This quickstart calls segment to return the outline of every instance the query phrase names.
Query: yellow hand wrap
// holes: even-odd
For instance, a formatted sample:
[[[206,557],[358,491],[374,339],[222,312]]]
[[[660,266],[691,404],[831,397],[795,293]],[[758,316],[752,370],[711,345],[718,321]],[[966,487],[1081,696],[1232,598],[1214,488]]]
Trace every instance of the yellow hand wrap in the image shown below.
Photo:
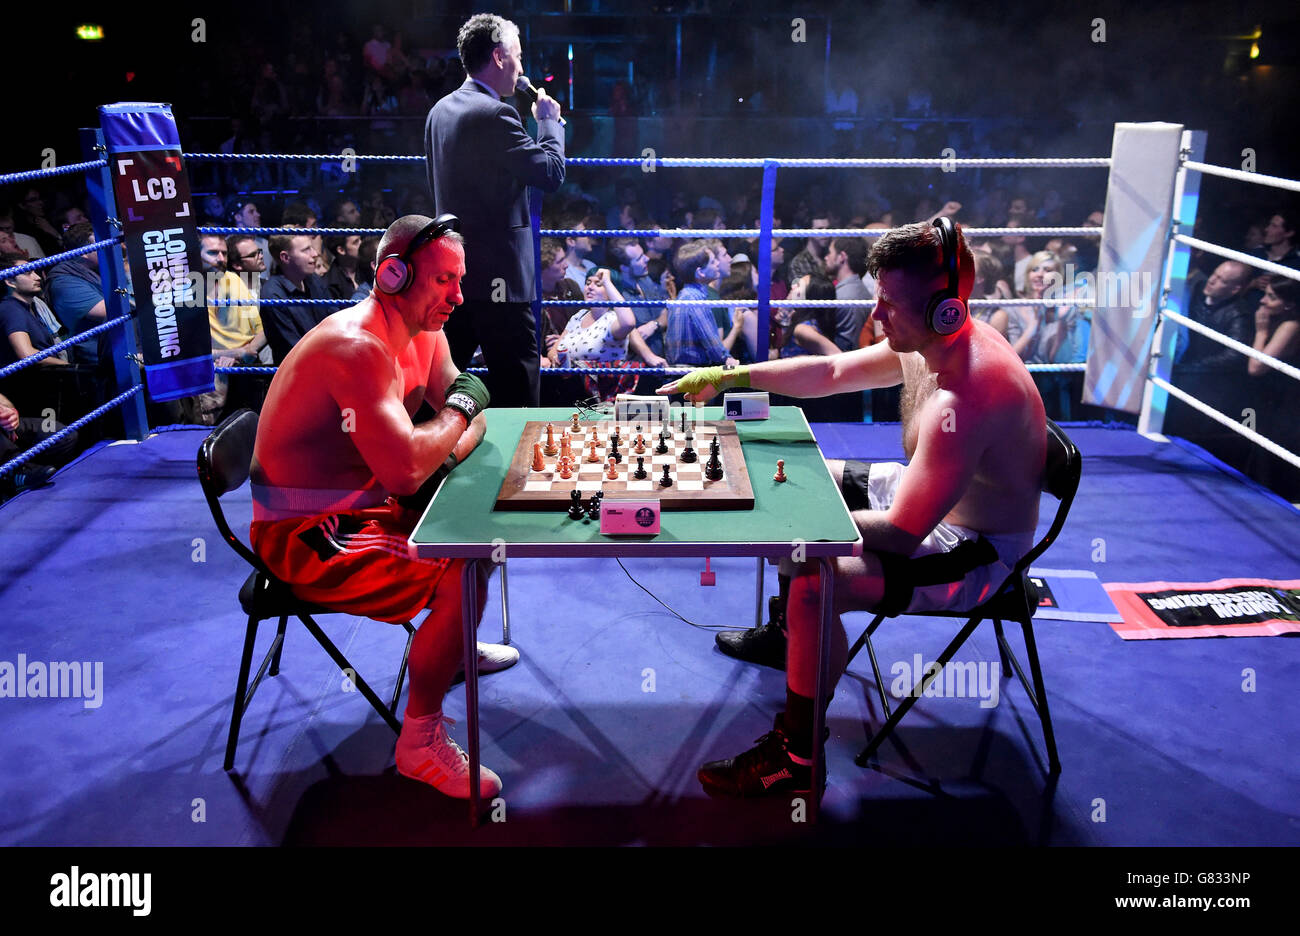
[[[707,387],[712,386],[720,391],[730,386],[749,387],[750,383],[749,378],[749,369],[747,365],[740,365],[732,369],[728,370],[718,366],[697,369],[680,378],[677,383],[677,391],[686,394],[698,394]]]

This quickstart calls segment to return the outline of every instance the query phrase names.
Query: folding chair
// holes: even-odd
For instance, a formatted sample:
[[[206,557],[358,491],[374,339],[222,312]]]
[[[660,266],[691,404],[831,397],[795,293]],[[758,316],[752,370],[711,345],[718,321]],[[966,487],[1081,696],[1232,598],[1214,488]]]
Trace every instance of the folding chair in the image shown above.
[[[1049,760],[1050,775],[1057,775],[1061,771],[1037,650],[1032,631],[1032,617],[1038,602],[1037,592],[1028,578],[1028,569],[1059,536],[1077,491],[1081,472],[1081,456],[1073,442],[1052,420],[1047,421],[1047,448],[1043,490],[1059,500],[1055,517],[1045,536],[1018,562],[1002,588],[993,598],[966,612],[914,612],[917,616],[950,618],[965,615],[968,620],[935,662],[915,685],[895,711],[891,712],[882,675],[870,638],[888,615],[878,614],[852,647],[848,658],[850,663],[864,644],[867,648],[886,722],[854,761],[860,766],[866,766],[871,757],[933,680],[938,677],[956,652],[983,620],[993,620],[1003,670],[1013,668],[1040,718]],[[1018,622],[1022,627],[1032,681],[1032,687],[1006,639],[1002,627],[1004,621]]]
[[[218,498],[242,486],[249,474],[259,416],[249,409],[237,411],[215,428],[201,444],[197,458],[199,479],[214,520],[225,541],[254,569],[239,591],[239,601],[248,618],[223,769],[232,770],[242,717],[265,675],[277,676],[288,616],[296,616],[395,733],[400,733],[401,723],[394,715],[405,679],[410,648],[415,631],[410,621],[399,622],[408,634],[392,697],[386,706],[314,620],[314,614],[343,613],[296,598],[286,584],[274,576],[257,555],[232,533]],[[249,677],[258,624],[271,618],[278,618],[277,633],[250,686]]]

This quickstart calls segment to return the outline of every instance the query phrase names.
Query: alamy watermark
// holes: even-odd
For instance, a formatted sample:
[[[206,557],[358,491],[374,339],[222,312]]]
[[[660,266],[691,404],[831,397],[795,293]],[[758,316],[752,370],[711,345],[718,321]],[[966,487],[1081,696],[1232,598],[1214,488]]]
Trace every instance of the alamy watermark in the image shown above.
[[[1001,667],[999,662],[969,661],[963,663],[949,662],[918,695],[926,697],[979,698],[981,708],[992,708],[997,706],[1000,696]],[[890,687],[891,694],[898,700],[913,693],[920,681],[938,670],[937,662],[924,663],[919,653],[910,661],[898,661],[891,666],[890,673],[895,677]]]
[[[1154,294],[1154,277],[1150,271],[1125,272],[1121,271],[1080,271],[1072,264],[1066,264],[1064,274],[1052,271],[1044,274],[1046,285],[1042,298],[1044,302],[1069,305],[1078,302],[1092,302],[1096,308],[1142,308]]]
[[[16,663],[0,659],[0,698],[82,698],[85,709],[99,708],[103,702],[103,662],[54,661],[47,663],[36,660],[29,661],[25,653],[18,653]]]

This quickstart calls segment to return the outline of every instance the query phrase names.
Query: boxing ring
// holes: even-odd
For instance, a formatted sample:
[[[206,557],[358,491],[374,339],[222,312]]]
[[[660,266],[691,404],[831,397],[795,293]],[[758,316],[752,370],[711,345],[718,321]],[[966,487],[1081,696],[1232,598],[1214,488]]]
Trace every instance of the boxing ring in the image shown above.
[[[73,657],[105,660],[104,705],[28,700],[0,745],[0,757],[17,764],[35,743],[60,785],[24,767],[0,780],[0,835],[6,843],[235,844],[472,841],[460,804],[406,783],[391,772],[392,738],[321,658],[291,634],[279,696],[249,713],[248,770],[233,782],[219,770],[231,674],[242,634],[233,589],[245,572],[217,541],[193,476],[193,453],[208,427],[149,427],[123,262],[121,225],[99,131],[83,131],[87,159],[76,165],[0,176],[3,185],[84,171],[94,212],[95,242],[16,269],[39,269],[98,250],[108,313],[104,324],[1,370],[0,380],[99,333],[111,336],[117,393],[60,431],[68,434],[117,409],[127,439],[93,448],[58,473],[52,488],[27,491],[0,507],[0,572],[9,595],[24,595],[23,644],[0,652],[0,659]],[[1044,789],[1020,708],[941,707],[874,773],[851,766],[864,717],[873,717],[862,675],[846,674],[829,716],[831,778],[818,835],[831,842],[869,834],[886,843],[912,842],[922,806],[962,826],[947,839],[1024,844],[1294,844],[1286,752],[1300,744],[1300,719],[1272,718],[1268,732],[1217,695],[1221,721],[1197,723],[1208,689],[1203,641],[1151,641],[1132,653],[1105,625],[1039,630],[1066,774]],[[762,217],[758,229],[582,230],[584,236],[759,237],[757,300],[685,304],[757,308],[762,359],[773,309],[846,303],[771,300],[770,245],[779,237],[875,237],[884,231],[773,228],[777,173],[808,168],[859,170],[1066,166],[1128,172],[1124,186],[1109,185],[1104,228],[964,228],[971,239],[1004,235],[1100,237],[1104,272],[1159,284],[1120,309],[1081,289],[1070,300],[1094,314],[1087,362],[1029,366],[1033,372],[1083,372],[1092,401],[1137,415],[1139,432],[1088,425],[1070,430],[1086,459],[1078,508],[1048,559],[1071,570],[1121,563],[1128,578],[1175,578],[1201,561],[1183,543],[1232,541],[1231,571],[1280,576],[1296,566],[1300,515],[1278,499],[1163,439],[1167,398],[1176,397],[1294,466],[1300,458],[1260,433],[1190,397],[1170,380],[1177,326],[1193,329],[1294,379],[1300,370],[1192,322],[1181,307],[1191,249],[1199,248],[1296,281],[1300,273],[1192,238],[1201,173],[1297,192],[1299,183],[1202,164],[1204,134],[1160,126],[1173,157],[1133,162],[1122,124],[1112,156],[1071,159],[654,160],[655,168],[761,169]],[[745,844],[749,827],[771,822],[781,840],[809,841],[778,809],[705,801],[689,777],[702,755],[744,741],[729,720],[778,692],[779,675],[721,664],[708,639],[635,607],[636,592],[607,570],[582,568],[562,588],[542,561],[519,560],[510,566],[515,607],[542,607],[548,633],[516,636],[528,665],[482,682],[486,761],[505,765],[513,819],[478,830],[479,841],[510,843],[549,833],[563,843]],[[896,427],[817,424],[818,441],[827,458],[901,459]],[[754,600],[750,560],[717,560],[720,587],[686,594],[696,619],[725,619]],[[1232,673],[1256,666],[1277,686],[1293,685],[1300,672],[1294,643],[1271,643],[1268,661],[1241,640],[1216,642],[1214,665]],[[351,618],[340,644],[362,671],[390,668],[396,636]],[[1170,802],[1146,799],[1147,814],[1100,825],[1086,815],[1098,795],[1123,801],[1153,781],[1168,789]],[[657,671],[663,692],[610,690],[630,644],[636,672]],[[628,563],[656,594],[683,596],[681,568]],[[1127,181],[1145,172],[1160,177],[1169,197],[1138,206]],[[1133,682],[1145,682],[1147,666],[1160,666],[1166,691],[1135,706]],[[340,160],[342,156],[186,154],[186,162],[257,159]],[[618,636],[588,609],[592,593],[617,604]],[[199,234],[302,234],[305,229],[200,227]],[[74,575],[99,599],[93,608],[53,582]],[[644,167],[645,159],[574,159],[569,167]],[[0,467],[4,477],[65,436],[58,434]],[[312,228],[311,235],[382,234],[382,228]],[[1234,750],[1224,762],[1198,763],[1206,744]],[[1181,830],[1170,818],[1198,812],[1209,826]],[[57,754],[29,739],[58,736],[75,746]],[[559,304],[673,307],[672,300]],[[226,824],[187,818],[196,799]],[[1048,300],[973,300],[972,307],[1031,305]],[[354,156],[358,160],[423,163],[423,156]],[[685,368],[631,368],[626,373],[668,377]],[[274,368],[214,368],[218,374],[274,373]],[[543,369],[553,376],[592,375],[585,367]],[[535,212],[534,235],[559,237],[579,232],[543,229]],[[1266,701],[1294,714],[1295,703],[1273,694]],[[918,618],[913,635],[939,634]],[[1159,229],[1145,244],[1133,231]],[[881,655],[911,653],[884,643]]]

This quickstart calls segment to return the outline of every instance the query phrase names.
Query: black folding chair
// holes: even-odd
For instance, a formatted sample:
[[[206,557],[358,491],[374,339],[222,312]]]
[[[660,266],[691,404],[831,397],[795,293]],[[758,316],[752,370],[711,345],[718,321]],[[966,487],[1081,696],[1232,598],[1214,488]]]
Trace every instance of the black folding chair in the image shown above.
[[[871,757],[933,680],[938,677],[956,652],[983,620],[993,620],[1003,671],[1013,668],[1040,718],[1048,755],[1051,776],[1061,771],[1037,650],[1032,631],[1032,617],[1038,605],[1037,592],[1028,577],[1028,569],[1059,536],[1077,491],[1081,473],[1081,456],[1076,446],[1059,426],[1047,420],[1047,449],[1043,489],[1059,500],[1055,517],[1047,533],[1016,565],[1004,586],[994,597],[969,611],[956,614],[950,611],[914,612],[917,616],[951,618],[963,613],[968,618],[965,625],[908,694],[895,711],[891,712],[882,675],[870,638],[888,615],[878,614],[852,647],[848,658],[850,663],[864,644],[867,648],[886,722],[854,761],[860,766],[866,766]],[[1033,683],[1031,687],[1003,632],[1003,621],[1021,623]]]
[[[400,732],[401,722],[394,715],[405,679],[410,648],[415,631],[410,621],[399,622],[408,634],[392,697],[386,706],[314,620],[313,614],[342,613],[296,598],[286,584],[274,576],[258,556],[231,532],[218,498],[242,486],[248,478],[258,423],[258,414],[246,409],[234,413],[214,429],[201,445],[197,456],[199,478],[214,520],[225,541],[254,569],[239,591],[239,601],[248,618],[223,769],[232,770],[240,726],[244,712],[265,675],[277,676],[288,616],[296,616],[394,732]],[[258,624],[271,618],[278,618],[277,633],[250,686],[249,677]]]

